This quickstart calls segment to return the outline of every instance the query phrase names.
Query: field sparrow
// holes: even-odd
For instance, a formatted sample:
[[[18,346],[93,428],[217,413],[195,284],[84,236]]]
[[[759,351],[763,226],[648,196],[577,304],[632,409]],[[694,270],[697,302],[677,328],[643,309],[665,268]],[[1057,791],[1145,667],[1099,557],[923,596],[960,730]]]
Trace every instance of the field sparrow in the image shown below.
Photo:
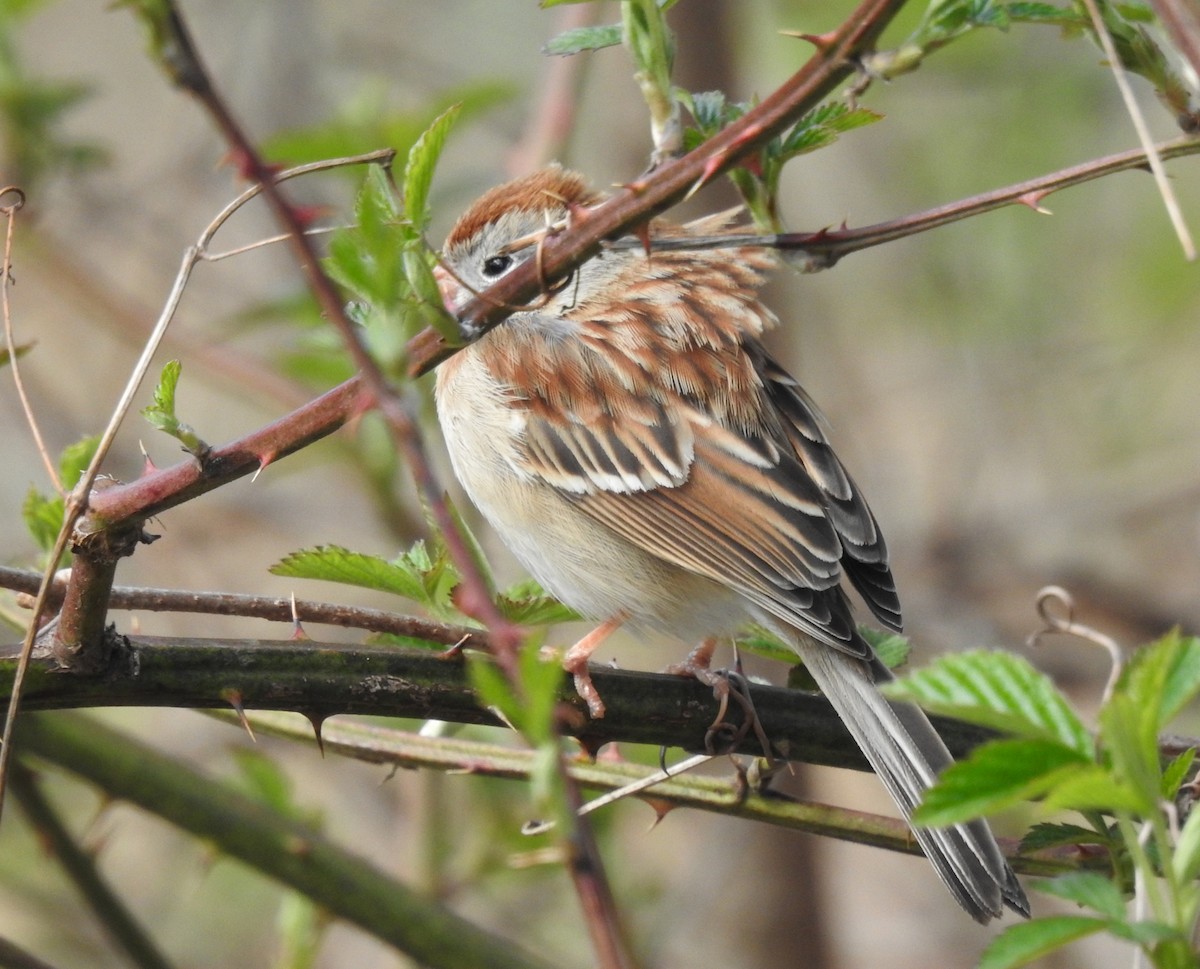
[[[907,817],[951,756],[923,713],[912,705],[886,701],[875,687],[891,677],[856,629],[842,580],[847,578],[883,626],[900,630],[900,610],[884,543],[872,513],[825,438],[815,407],[797,383],[765,352],[760,337],[776,320],[756,294],[774,258],[755,248],[651,252],[637,247],[603,251],[542,300],[521,310],[441,365],[435,385],[439,416],[455,472],[474,503],[525,567],[555,596],[602,624],[568,652],[566,662],[595,716],[604,710],[586,674],[587,656],[611,631],[626,622],[696,643],[734,632],[751,619],[768,627],[792,645]],[[553,166],[486,192],[458,221],[447,239],[438,276],[452,313],[535,252],[546,230],[599,201],[579,175]],[[943,829],[915,831],[916,838],[959,904],[981,923],[1001,914],[1004,904],[1027,916],[1028,902],[984,821]],[[656,219],[649,238],[710,235],[726,227],[727,215],[680,226]]]

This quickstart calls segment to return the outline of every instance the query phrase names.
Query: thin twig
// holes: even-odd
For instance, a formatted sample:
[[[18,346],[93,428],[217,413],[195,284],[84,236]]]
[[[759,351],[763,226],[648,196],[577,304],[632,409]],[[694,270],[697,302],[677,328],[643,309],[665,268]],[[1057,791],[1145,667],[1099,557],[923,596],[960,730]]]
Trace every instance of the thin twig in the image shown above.
[[[1016,204],[1025,206],[1041,214],[1048,214],[1041,205],[1045,198],[1056,192],[1123,171],[1145,168],[1149,162],[1145,150],[1135,149],[1096,159],[1052,173],[899,218],[857,228],[823,229],[814,232],[773,234],[729,233],[710,236],[651,237],[648,244],[652,252],[722,248],[760,247],[773,248],[786,253],[793,262],[797,253],[807,258],[800,268],[810,272],[830,268],[846,255]],[[1200,138],[1184,137],[1155,145],[1156,153],[1164,160],[1200,153]],[[602,244],[606,250],[644,249],[648,243],[640,238],[625,237]]]
[[[1193,262],[1196,257],[1195,245],[1151,136],[1147,123],[1134,95],[1125,70],[1096,0],[1083,0],[1087,9],[1100,44],[1104,52],[1126,108],[1147,158],[1166,211],[1178,237],[1186,259]]]
[[[233,616],[288,622],[296,618],[303,622],[319,623],[412,637],[447,646],[460,645],[467,638],[474,647],[486,642],[484,631],[464,626],[437,622],[383,610],[291,598],[253,596],[241,594],[142,587],[114,586],[109,597],[110,608],[118,610],[188,613]],[[35,594],[40,581],[39,574],[30,571],[0,566],[0,587],[28,594]],[[66,582],[57,578],[51,590],[50,605],[58,604],[65,590]]]
[[[9,365],[24,416],[47,475],[57,493],[61,495],[64,491],[55,463],[51,458],[26,390],[20,366],[11,315],[10,294],[13,240],[17,213],[25,204],[25,193],[17,186],[6,186],[0,189],[0,199],[13,195],[13,200],[0,205],[0,213],[5,219],[6,224],[3,256],[0,262],[0,305],[2,309],[4,333]]]
[[[338,332],[376,406],[385,419],[436,524],[443,535],[448,552],[460,572],[463,608],[486,625],[502,666],[510,677],[515,677],[517,649],[524,635],[504,618],[494,604],[468,546],[444,501],[443,491],[432,472],[417,424],[404,400],[397,394],[366,346],[361,333],[346,314],[342,298],[324,270],[299,215],[280,190],[275,177],[215,87],[174,0],[164,0],[168,16],[154,24],[169,33],[170,42],[162,49],[170,56],[164,63],[177,83],[195,97],[215,123],[228,145],[241,173],[260,190],[277,221],[288,234],[288,241],[307,283],[325,318]]]
[[[49,585],[54,579],[57,566],[72,538],[76,525],[88,506],[88,500],[100,468],[125,417],[174,316],[193,270],[216,231],[235,211],[256,193],[246,192],[223,210],[202,233],[196,244],[186,249],[168,297],[148,337],[97,446],[94,456],[66,503],[63,525],[51,551],[26,636],[13,690],[10,697],[0,747],[0,817],[3,811],[5,785],[11,750],[12,729],[18,711],[25,672],[45,610]],[[346,163],[345,158],[300,167],[284,174],[289,177]],[[122,524],[128,524],[130,519],[147,517],[153,512],[144,509],[130,513]],[[88,590],[80,590],[80,598],[89,598]],[[70,638],[74,631],[67,630]]]

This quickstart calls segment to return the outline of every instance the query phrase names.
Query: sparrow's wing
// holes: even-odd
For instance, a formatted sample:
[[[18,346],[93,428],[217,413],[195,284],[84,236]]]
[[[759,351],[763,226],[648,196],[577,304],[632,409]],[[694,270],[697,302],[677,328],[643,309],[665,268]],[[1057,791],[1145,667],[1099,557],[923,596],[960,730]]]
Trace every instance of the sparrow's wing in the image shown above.
[[[899,607],[882,537],[865,501],[826,441],[814,408],[792,379],[758,352],[757,347],[727,347],[703,366],[718,360],[727,377],[737,367],[758,375],[748,390],[754,404],[737,415],[729,408],[701,407],[697,395],[659,392],[641,396],[601,394],[596,400],[632,400],[626,411],[616,415],[596,409],[579,418],[585,394],[575,393],[572,406],[533,407],[525,413],[525,469],[558,488],[579,508],[639,547],[689,570],[729,585],[766,611],[837,649],[867,658],[866,644],[857,635],[840,580],[850,578],[882,623],[896,630],[900,625]]]

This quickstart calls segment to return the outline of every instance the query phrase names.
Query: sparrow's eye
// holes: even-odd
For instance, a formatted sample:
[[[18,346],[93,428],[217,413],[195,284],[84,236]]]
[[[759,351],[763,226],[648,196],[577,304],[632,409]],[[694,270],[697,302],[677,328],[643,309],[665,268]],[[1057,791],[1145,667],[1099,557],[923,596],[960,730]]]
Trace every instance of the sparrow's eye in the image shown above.
[[[507,271],[513,265],[513,256],[506,254],[500,254],[488,257],[484,262],[482,268],[484,275],[490,278],[494,278],[498,277]]]

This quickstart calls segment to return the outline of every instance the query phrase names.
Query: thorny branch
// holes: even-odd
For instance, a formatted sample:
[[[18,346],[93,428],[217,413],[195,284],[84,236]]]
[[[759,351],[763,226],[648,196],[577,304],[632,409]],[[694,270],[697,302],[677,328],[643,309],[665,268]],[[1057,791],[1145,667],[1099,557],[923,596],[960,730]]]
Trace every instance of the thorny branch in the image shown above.
[[[816,48],[816,53],[800,70],[746,114],[684,157],[666,163],[633,182],[562,232],[547,237],[539,260],[527,260],[469,303],[459,314],[463,336],[471,341],[499,323],[519,307],[598,252],[602,242],[620,237],[694,192],[737,163],[821,101],[856,70],[857,57],[868,50],[903,5],[903,0],[864,0],[839,28],[829,34],[806,37]],[[426,330],[409,342],[411,373],[425,373],[455,352],[434,330]]]
[[[287,241],[325,318],[338,331],[360,375],[373,406],[379,410],[392,430],[393,437],[462,577],[461,607],[489,627],[499,663],[512,678],[516,672],[516,650],[522,638],[521,632],[500,615],[486,589],[467,544],[443,498],[442,490],[431,470],[419,429],[405,400],[394,389],[363,341],[362,335],[346,314],[342,297],[324,270],[297,210],[285,197],[270,169],[217,90],[173,0],[165,0],[166,15],[154,21],[168,42],[161,45],[166,66],[177,84],[194,96],[215,123],[229,146],[240,173],[260,188],[267,204],[287,234]],[[155,19],[159,15],[143,11],[144,15]]]

